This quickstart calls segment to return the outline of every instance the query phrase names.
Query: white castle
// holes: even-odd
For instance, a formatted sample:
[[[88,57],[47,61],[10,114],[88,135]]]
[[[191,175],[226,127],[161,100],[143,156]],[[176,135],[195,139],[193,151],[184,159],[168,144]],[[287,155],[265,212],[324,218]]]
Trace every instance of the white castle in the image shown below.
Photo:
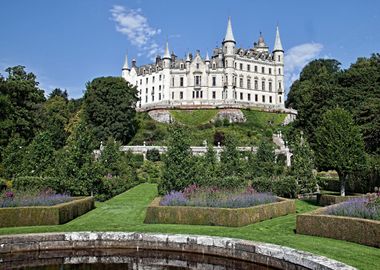
[[[278,110],[284,110],[284,51],[282,46],[278,27],[277,27],[273,51],[271,53],[261,33],[257,43],[255,42],[252,48],[246,49],[236,47],[236,42],[233,34],[230,17],[229,17],[225,37],[220,48],[215,48],[211,57],[207,54],[203,59],[198,50],[194,56],[188,52],[185,59],[180,59],[173,53],[169,53],[168,41],[163,57],[157,56],[155,63],[141,66],[136,66],[136,60],[133,60],[130,68],[127,55],[122,70],[122,77],[137,88],[139,100],[136,107],[140,110],[145,110],[171,108],[242,108],[256,107]]]

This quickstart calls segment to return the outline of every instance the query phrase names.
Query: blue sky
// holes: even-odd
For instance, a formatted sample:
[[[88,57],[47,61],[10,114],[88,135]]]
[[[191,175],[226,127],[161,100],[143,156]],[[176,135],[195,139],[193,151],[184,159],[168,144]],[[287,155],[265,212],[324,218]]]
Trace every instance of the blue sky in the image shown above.
[[[200,50],[202,55],[219,45],[225,33],[228,16],[231,16],[234,34],[238,47],[251,47],[261,31],[268,46],[273,47],[276,23],[279,24],[282,42],[286,55],[286,72],[288,88],[292,80],[296,79],[303,66],[312,59],[323,57],[334,58],[341,62],[343,67],[347,67],[359,57],[380,51],[380,1],[329,1],[325,0],[313,1],[289,1],[273,0],[269,1],[237,0],[200,1],[160,0],[80,0],[51,1],[47,0],[2,0],[0,6],[0,72],[5,76],[4,68],[20,64],[37,75],[40,85],[47,93],[56,87],[67,89],[71,97],[82,97],[86,82],[100,76],[120,76],[125,54],[128,50],[129,59],[136,58],[138,64],[148,63],[155,54],[161,52],[168,37],[170,49],[181,57],[188,51]]]

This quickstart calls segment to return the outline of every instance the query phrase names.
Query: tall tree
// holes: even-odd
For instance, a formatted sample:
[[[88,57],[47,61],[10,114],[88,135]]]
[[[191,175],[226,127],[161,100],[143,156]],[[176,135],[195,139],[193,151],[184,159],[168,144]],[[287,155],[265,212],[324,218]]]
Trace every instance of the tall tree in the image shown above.
[[[135,117],[136,112],[135,107],[137,100],[137,89],[120,77],[102,77],[95,79],[91,82],[87,84],[87,89],[84,96],[84,119],[93,130],[98,141],[105,141],[108,137],[112,137],[126,145],[135,134],[137,127]]]
[[[27,73],[24,66],[16,66],[5,69],[8,74],[7,78],[0,77],[0,146],[4,146],[8,144],[11,137],[18,136],[26,141],[30,142],[38,131],[40,126],[40,122],[38,117],[38,113],[41,103],[45,101],[43,90],[39,89],[36,77],[33,73]]]
[[[350,174],[355,171],[363,168],[365,159],[364,144],[363,139],[358,126],[354,124],[351,114],[343,109],[338,108],[327,111],[322,117],[321,124],[316,131],[316,135],[318,151],[316,151],[316,156],[319,162],[318,164],[324,169],[333,169],[337,171],[341,184],[341,196],[345,196],[345,187]]]
[[[178,191],[193,183],[194,169],[194,162],[188,138],[186,136],[186,131],[183,127],[177,126],[173,126],[170,130],[167,147],[168,147],[166,155],[164,159],[164,169],[163,180],[159,187],[159,192],[162,194],[167,193],[173,190]]]

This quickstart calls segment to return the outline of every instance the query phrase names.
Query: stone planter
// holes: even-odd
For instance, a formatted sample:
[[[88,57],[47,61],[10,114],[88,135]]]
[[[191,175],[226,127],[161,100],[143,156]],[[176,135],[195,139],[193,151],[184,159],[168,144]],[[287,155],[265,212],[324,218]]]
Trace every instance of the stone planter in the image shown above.
[[[237,227],[242,226],[293,213],[295,213],[295,204],[294,200],[279,198],[278,202],[245,208],[222,208],[200,207],[176,206],[160,206],[159,203],[162,198],[158,197],[153,200],[151,204],[147,209],[146,217],[144,223],[174,224],[208,225],[217,226]]]
[[[296,233],[331,238],[348,241],[375,247],[380,247],[380,221],[350,217],[329,215],[324,214],[327,208],[335,206],[328,206],[308,213],[297,215],[296,222]]]
[[[43,206],[21,207],[0,208],[0,227],[32,226],[45,225],[56,225],[65,223],[93,209],[94,207],[94,197],[78,197],[72,201],[52,206]]]
[[[339,203],[352,199],[357,198],[364,197],[365,195],[358,194],[358,195],[343,196],[337,195],[327,194],[319,193],[321,194],[317,194],[317,201],[318,205],[325,206],[331,205]]]

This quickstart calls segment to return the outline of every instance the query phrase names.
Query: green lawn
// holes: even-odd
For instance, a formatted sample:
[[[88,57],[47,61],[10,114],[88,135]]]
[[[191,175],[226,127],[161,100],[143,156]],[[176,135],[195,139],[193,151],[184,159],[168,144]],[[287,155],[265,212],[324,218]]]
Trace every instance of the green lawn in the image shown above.
[[[146,207],[157,194],[157,188],[155,184],[142,184],[134,188],[103,203],[97,203],[96,209],[64,225],[8,228],[0,228],[0,234],[12,234],[46,232],[77,231],[127,231],[172,233],[195,234],[209,235],[238,238],[271,243],[287,246],[329,257],[356,267],[360,269],[371,270],[379,269],[380,261],[380,249],[378,249],[344,241],[295,234],[295,214],[282,217],[239,228],[233,228],[212,226],[145,224],[143,223]],[[297,201],[297,212],[300,213],[310,211],[317,207],[304,201]]]
[[[211,110],[174,110],[170,111],[171,115],[175,118],[174,119],[183,124],[190,126],[194,126],[204,124],[209,122],[217,115],[218,111],[219,110],[213,109],[209,109]]]

